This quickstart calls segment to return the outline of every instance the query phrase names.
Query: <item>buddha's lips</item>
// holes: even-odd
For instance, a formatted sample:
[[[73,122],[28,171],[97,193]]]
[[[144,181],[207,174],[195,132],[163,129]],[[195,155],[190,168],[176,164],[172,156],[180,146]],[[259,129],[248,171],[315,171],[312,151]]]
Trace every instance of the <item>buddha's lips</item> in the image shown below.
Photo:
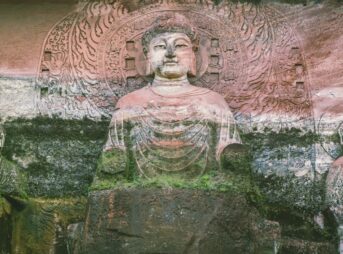
[[[177,66],[178,64],[178,62],[172,61],[167,61],[162,63],[164,64],[162,65],[167,66]]]

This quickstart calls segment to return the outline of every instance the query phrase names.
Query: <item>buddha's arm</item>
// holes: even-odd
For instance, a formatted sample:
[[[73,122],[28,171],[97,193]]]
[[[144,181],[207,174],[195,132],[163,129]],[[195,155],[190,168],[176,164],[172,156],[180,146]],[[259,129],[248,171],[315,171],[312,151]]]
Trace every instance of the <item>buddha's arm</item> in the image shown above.
[[[105,145],[102,153],[98,162],[98,167],[97,169],[98,173],[112,174],[116,174],[126,171],[127,157],[125,142],[125,132],[122,114],[118,113],[113,115],[109,130],[107,141]]]
[[[124,172],[126,168],[126,155],[125,151],[117,148],[113,148],[113,149],[105,151],[103,151],[99,159],[97,167],[97,171],[100,173],[112,174],[116,174]]]
[[[224,150],[227,147],[233,144],[241,144],[241,140],[236,126],[235,121],[231,112],[227,112],[223,114],[218,114],[222,116],[216,121],[220,122],[218,124],[217,138],[218,138],[216,150],[216,157],[218,161],[219,161]]]
[[[250,161],[249,154],[247,150],[242,143],[233,117],[231,113],[227,113],[222,115],[219,135],[219,139],[216,154],[217,159],[220,163],[220,165],[223,170],[242,171],[250,170]]]

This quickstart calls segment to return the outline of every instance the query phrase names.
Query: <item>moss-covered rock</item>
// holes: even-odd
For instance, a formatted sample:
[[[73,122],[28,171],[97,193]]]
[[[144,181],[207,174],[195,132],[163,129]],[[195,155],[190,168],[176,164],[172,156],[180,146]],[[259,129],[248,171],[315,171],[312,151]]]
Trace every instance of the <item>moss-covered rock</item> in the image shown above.
[[[242,134],[243,145],[224,150],[220,166],[211,168],[202,175],[193,179],[186,179],[181,176],[164,174],[150,178],[143,178],[135,172],[132,157],[111,151],[103,153],[102,148],[107,136],[108,121],[96,122],[88,120],[75,121],[58,119],[37,118],[30,120],[19,119],[5,124],[7,134],[4,148],[0,190],[7,198],[17,196],[24,198],[18,203],[11,204],[4,200],[0,205],[0,224],[4,229],[1,234],[23,253],[47,253],[52,250],[56,253],[66,253],[67,249],[77,251],[82,244],[81,238],[88,225],[85,216],[85,199],[69,199],[71,195],[84,195],[91,191],[90,204],[103,203],[103,196],[92,195],[105,190],[116,193],[121,197],[126,193],[148,192],[153,189],[154,193],[175,193],[181,197],[190,193],[208,193],[209,198],[223,195],[228,199],[242,198],[232,205],[243,205],[256,212],[256,216],[273,221],[278,225],[279,235],[277,242],[254,248],[262,253],[266,253],[276,246],[281,253],[288,253],[298,248],[300,252],[293,253],[308,253],[312,250],[322,254],[325,247],[330,254],[337,241],[334,223],[326,223],[322,229],[313,221],[313,217],[326,208],[323,201],[325,190],[325,173],[316,172],[316,146],[320,143],[330,143],[336,154],[340,154],[337,135],[323,138],[313,132],[296,129],[283,129],[278,132],[266,129],[262,132],[251,132]],[[101,213],[110,208],[103,206],[104,210],[88,211],[88,213]],[[325,221],[330,221],[330,214],[324,212]],[[151,209],[165,209],[154,204]],[[58,200],[49,199],[45,197],[62,197]],[[126,202],[124,197],[120,202]]]
[[[21,200],[14,198],[9,198],[13,208],[11,216],[12,222],[12,232],[11,239],[12,253],[30,254],[53,253],[67,253],[68,247],[68,225],[85,220],[86,199],[81,197],[80,198],[58,199],[45,199]]]
[[[30,120],[19,119],[5,123],[6,135],[6,142],[3,151],[3,155],[7,160],[20,166],[20,172],[27,176],[28,195],[38,197],[38,196],[59,197],[70,195],[86,194],[95,173],[97,161],[107,134],[108,121],[100,122],[96,122],[89,120],[68,120],[45,118],[37,118]]]
[[[54,215],[51,210],[46,209],[34,202],[29,201],[25,201],[23,205],[22,209],[14,210],[12,216],[12,222],[13,226],[12,233],[12,253],[21,253],[25,254],[32,253],[50,253],[53,248],[53,242],[55,238]]]
[[[97,191],[92,192],[89,199],[89,207],[82,240],[82,253],[123,253],[127,254],[134,253],[196,253],[200,254],[215,253],[219,254],[236,253],[273,253],[280,236],[280,229],[277,223],[267,221],[260,217],[258,211],[246,201],[245,197],[239,194],[218,193],[214,191],[146,188],[134,188],[121,190]]]
[[[0,253],[6,253],[4,254],[10,253],[11,245],[11,236],[12,230],[11,223],[11,219],[10,214],[11,216],[11,210],[12,210],[10,205],[4,198],[0,197]]]
[[[4,158],[0,158],[0,194],[13,195],[24,197],[28,194],[26,194],[28,188],[27,184],[27,180],[25,172],[21,171],[19,167],[14,163]]]
[[[337,144],[337,149],[339,149],[337,136],[323,137],[309,130],[293,128],[286,128],[276,131],[266,128],[262,131],[253,131],[248,133],[242,134],[243,143],[248,146],[252,156],[251,165],[254,181],[260,188],[261,193],[269,204],[282,207],[288,207],[291,209],[304,209],[314,214],[319,212],[324,209],[325,185],[326,169],[322,170],[317,164],[318,152],[318,144],[322,143],[335,141]]]

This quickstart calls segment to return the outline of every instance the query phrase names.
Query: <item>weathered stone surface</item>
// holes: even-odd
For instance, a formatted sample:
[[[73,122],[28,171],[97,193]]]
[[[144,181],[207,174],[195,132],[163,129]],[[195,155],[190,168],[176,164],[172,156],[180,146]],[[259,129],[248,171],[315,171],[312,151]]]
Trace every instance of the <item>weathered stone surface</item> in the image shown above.
[[[309,74],[309,83],[314,101],[314,110],[317,120],[324,113],[336,114],[342,111],[342,90],[340,86],[342,79],[341,71],[342,67],[340,46],[342,41],[341,25],[342,17],[342,5],[333,1],[328,1],[319,3],[310,1],[304,5],[302,1],[294,1],[288,4],[276,2],[267,2],[268,7],[282,13],[282,15],[273,16],[270,24],[274,26],[281,20],[287,20],[283,28],[287,30],[290,26],[296,32],[296,36],[301,43],[301,48],[305,61],[302,71]],[[0,68],[0,75],[12,78],[26,79],[35,77],[41,63],[41,48],[44,43],[44,39],[51,28],[61,19],[68,18],[70,12],[81,13],[85,0],[78,4],[75,0],[53,1],[45,1],[41,5],[38,0],[23,1],[17,0],[15,3],[3,0],[1,4],[1,19],[0,32],[2,36],[3,46],[0,50],[1,59]],[[134,12],[149,5],[155,1],[124,1],[122,11]],[[277,72],[277,77],[281,77],[283,72],[288,73],[284,65]],[[212,1],[218,5],[226,1]],[[275,33],[276,37],[283,37],[282,33]],[[274,56],[273,60],[279,61],[278,56]],[[12,90],[17,90],[14,83]],[[288,83],[288,77],[283,77]],[[297,67],[301,73],[301,66]],[[11,106],[11,111],[16,109]],[[278,47],[282,51],[282,45]]]
[[[284,254],[289,254],[293,253],[302,254],[311,254],[315,253],[320,254],[333,253],[331,254],[337,253],[337,248],[332,244],[318,242],[314,242],[301,240],[287,239],[288,238],[282,240],[282,246],[279,253]]]
[[[89,120],[79,121],[63,121],[56,119],[40,118],[36,118],[32,120],[19,120],[6,123],[5,127],[6,131],[6,140],[3,152],[3,156],[9,161],[8,165],[15,165],[19,166],[19,170],[16,174],[25,174],[28,187],[27,193],[32,196],[39,196],[60,197],[66,195],[84,194],[86,193],[95,173],[97,161],[106,137],[106,127],[109,122],[94,122]]]
[[[37,110],[36,106],[37,100],[39,95],[35,89],[33,80],[22,78],[24,79],[8,78],[1,78],[0,74],[0,121],[3,122],[8,118],[13,118],[26,117],[30,118],[37,115]]]
[[[130,189],[126,190],[113,190],[90,193],[87,218],[85,223],[80,253],[123,253],[127,254],[134,253],[216,253],[220,254],[233,253],[272,253],[278,242],[280,235],[280,229],[277,223],[272,223],[265,220],[260,216],[257,210],[247,203],[244,197],[240,195],[235,196],[219,193],[193,190],[159,189]]]
[[[197,76],[197,58],[196,53],[199,46],[199,32],[189,19],[179,13],[171,13],[166,12],[154,18],[152,26],[146,30],[141,39],[142,48],[147,59],[145,69],[145,76],[153,75],[153,81],[148,86],[129,93],[121,98],[115,106],[110,124],[108,139],[104,148],[104,159],[115,163],[99,170],[105,173],[116,173],[125,172],[127,179],[132,179],[133,174],[151,178],[161,175],[180,175],[184,178],[194,178],[209,170],[220,170],[220,164],[226,157],[222,156],[230,145],[239,145],[241,141],[231,112],[228,105],[223,96],[206,88],[197,87],[190,83],[191,77]],[[207,55],[199,54],[198,59],[201,63],[206,61]]]
[[[281,206],[296,207],[317,212],[321,210],[324,204],[325,188],[325,174],[316,172],[315,164],[316,158],[315,149],[316,143],[320,137],[310,130],[304,131],[300,129],[290,128],[281,129],[277,132],[270,129],[265,128],[264,131],[252,131],[242,136],[242,140],[248,146],[251,153],[251,165],[253,177],[268,201],[272,204],[277,204]]]
[[[15,163],[9,161],[4,158],[0,158],[0,194],[13,195],[22,195],[26,192],[28,187],[27,185],[26,176]]]
[[[41,46],[47,33],[54,23],[59,21],[65,15],[73,9],[78,2],[75,0],[62,0],[58,1],[52,0],[29,0],[25,1],[19,0],[2,0],[0,3],[0,15],[1,19],[0,26],[0,30],[2,45],[0,52],[1,59],[0,66],[0,76],[16,78],[34,78],[36,74],[38,64],[40,55]]]
[[[159,12],[170,12],[175,9],[189,16],[200,27],[202,38],[200,50],[210,52],[208,62],[204,61],[204,68],[199,68],[201,73],[195,83],[203,87],[211,88],[225,97],[242,129],[243,136],[251,134],[252,138],[244,143],[250,148],[252,155],[251,162],[255,181],[259,184],[264,201],[258,204],[264,208],[272,209],[281,224],[283,236],[279,253],[334,253],[333,245],[337,232],[314,230],[313,216],[331,206],[332,211],[341,209],[331,204],[340,203],[340,181],[332,181],[336,198],[330,204],[324,203],[326,174],[332,175],[340,171],[331,163],[342,156],[342,139],[337,141],[337,128],[343,121],[343,102],[342,77],[343,5],[335,1],[304,1],[263,2],[258,5],[252,5],[248,2],[208,1],[136,1],[95,1],[63,0],[59,1],[21,0],[3,0],[0,4],[0,59],[0,123],[18,117],[32,118],[38,114],[45,114],[50,117],[57,115],[61,118],[58,125],[22,121],[6,122],[7,138],[0,178],[0,194],[22,195],[24,191],[30,196],[60,196],[86,193],[95,172],[96,161],[107,131],[107,124],[72,123],[61,119],[81,119],[85,116],[99,120],[104,108],[110,108],[124,95],[145,85],[149,81],[141,77],[144,60],[140,51],[139,38]],[[9,246],[3,239],[11,240],[8,236],[10,216],[7,203],[0,203],[0,211],[6,211],[6,215],[0,216],[0,251],[8,252]],[[284,225],[280,217],[293,218],[295,213],[301,214],[296,222]],[[73,229],[72,239],[77,239],[82,223]],[[126,238],[133,242],[135,237],[120,236],[118,242]],[[300,135],[291,131],[292,127],[305,132]],[[212,236],[206,236],[206,240],[219,237],[217,233]],[[133,57],[138,70],[132,69]],[[40,254],[44,251],[38,246],[34,246]],[[324,213],[324,221],[328,220],[328,215]],[[265,137],[260,139],[255,131]],[[298,122],[306,118],[309,122]],[[63,253],[65,246],[58,249]],[[87,132],[94,127],[94,133]]]
[[[12,229],[10,213],[11,215],[11,209],[10,205],[6,200],[1,197],[0,198],[0,248],[0,253],[6,253],[4,254],[10,253],[11,245],[11,237]]]
[[[20,169],[16,163],[11,162],[2,156],[2,151],[5,144],[5,134],[4,130],[0,124],[0,195],[20,195],[18,196],[25,195],[27,188],[27,184],[25,175],[20,170]]]
[[[63,254],[70,253],[68,250],[70,244],[68,240],[68,225],[79,222],[84,220],[85,202],[86,201],[83,197],[64,199],[40,199],[24,200],[7,197],[8,202],[12,205],[10,216],[11,220],[11,226],[8,232],[11,235],[7,238],[11,241],[10,247],[11,251],[8,253],[33,254],[48,253]]]

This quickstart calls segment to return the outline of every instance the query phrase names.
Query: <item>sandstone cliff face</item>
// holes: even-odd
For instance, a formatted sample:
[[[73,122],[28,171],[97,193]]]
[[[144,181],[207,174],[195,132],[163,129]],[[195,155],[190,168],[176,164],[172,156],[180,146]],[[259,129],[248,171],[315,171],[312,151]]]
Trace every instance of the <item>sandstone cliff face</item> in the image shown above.
[[[326,200],[326,177],[334,161],[342,156],[342,135],[339,131],[343,121],[343,25],[343,7],[341,3],[328,1],[303,3],[263,2],[261,9],[268,7],[268,14],[262,11],[258,14],[270,17],[269,27],[279,24],[267,37],[278,53],[265,63],[274,66],[274,74],[265,82],[256,83],[254,92],[242,89],[241,97],[227,96],[238,123],[242,140],[248,152],[228,168],[229,180],[216,186],[217,176],[207,175],[194,185],[175,181],[141,182],[135,178],[133,182],[110,182],[111,176],[93,183],[99,157],[107,137],[109,119],[103,116],[98,104],[106,106],[108,101],[97,101],[97,106],[85,95],[88,91],[72,84],[77,72],[59,58],[49,70],[61,70],[53,75],[64,78],[45,86],[39,81],[46,69],[42,68],[45,57],[55,59],[54,48],[48,49],[49,38],[54,42],[59,40],[72,41],[72,37],[47,36],[65,19],[81,24],[86,1],[0,1],[0,133],[6,136],[0,159],[0,253],[110,253],[108,248],[119,253],[336,253],[338,241],[334,216]],[[160,6],[156,1],[125,1],[119,15],[130,14],[139,16]],[[214,1],[216,7],[198,6],[211,15],[226,1]],[[294,60],[283,48],[288,43],[299,59]],[[207,82],[214,82],[219,73],[213,68]],[[129,89],[138,88],[138,80],[128,79]],[[235,73],[224,77],[234,86]],[[218,92],[226,94],[229,88],[217,86]],[[260,45],[256,44],[249,57],[253,58]],[[257,108],[268,100],[272,106]],[[236,48],[229,45],[227,52],[236,52]],[[304,112],[299,109],[306,108],[304,115],[288,112]],[[258,30],[251,29],[246,33],[257,34]],[[236,9],[236,15],[242,19],[242,13]],[[250,25],[254,20],[249,16],[246,20]],[[74,76],[63,75],[71,70]],[[118,91],[119,97],[128,91]],[[87,209],[85,198],[89,194]],[[222,61],[215,57],[210,61]],[[82,72],[78,80],[84,79]],[[268,83],[277,85],[264,87]],[[183,11],[190,7],[184,5]],[[204,30],[209,29],[202,23]],[[68,84],[68,89],[61,84]]]
[[[224,193],[218,193],[190,190],[132,189],[130,190],[93,192],[90,198],[87,217],[84,226],[84,235],[79,243],[80,253],[107,253],[114,249],[118,253],[223,253],[255,253],[272,252],[278,246],[280,238],[279,224],[264,220],[260,217],[258,211],[248,205],[245,198],[239,195],[228,195]]]
[[[40,97],[40,91],[36,90],[35,80],[39,71],[44,41],[52,27],[75,10],[81,10],[82,5],[71,0],[56,3],[52,1],[41,4],[37,1],[23,3],[19,1],[12,3],[1,1],[2,22],[0,28],[3,45],[0,50],[1,60],[0,66],[1,74],[1,118],[27,116],[32,117],[40,113],[36,105]],[[282,19],[286,21],[296,34],[300,44],[306,65],[304,67],[309,76],[309,85],[314,103],[314,113],[318,121],[324,112],[326,117],[341,117],[341,106],[342,94],[341,85],[342,81],[341,74],[342,64],[341,57],[342,53],[339,46],[342,42],[341,24],[342,14],[342,8],[339,3],[331,2],[322,2],[318,3],[310,2],[305,6],[301,4],[292,5],[278,2],[269,2],[269,6],[282,14]],[[132,3],[125,3],[125,7],[134,12],[143,5],[134,2]],[[285,70],[281,68],[278,73],[282,74]],[[280,17],[273,22],[279,22]],[[277,114],[272,116],[277,118]]]

